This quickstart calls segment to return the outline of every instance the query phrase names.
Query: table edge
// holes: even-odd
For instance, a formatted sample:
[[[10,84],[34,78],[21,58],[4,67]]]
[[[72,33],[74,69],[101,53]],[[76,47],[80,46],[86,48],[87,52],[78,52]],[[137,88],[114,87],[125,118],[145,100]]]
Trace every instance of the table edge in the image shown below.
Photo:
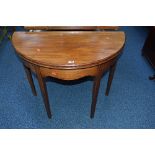
[[[82,69],[96,66],[104,63],[118,56],[119,54],[120,56],[120,54],[123,49],[125,45],[126,39],[125,32],[121,31],[113,32],[110,31],[110,33],[115,33],[122,32],[124,36],[124,41],[121,48],[114,54],[111,56],[110,56],[107,58],[102,59],[89,64],[83,64],[75,66],[76,65],[71,66],[70,64],[69,66],[63,65],[59,66],[55,65],[51,65],[41,62],[41,63],[37,61],[29,59],[30,58],[27,58],[23,55],[15,48],[13,38],[14,38],[14,34],[13,33],[12,42],[13,46],[16,52],[20,58],[32,64],[42,67],[57,69],[67,69],[65,70],[70,69],[70,70],[73,69]],[[106,32],[108,32],[107,30]]]

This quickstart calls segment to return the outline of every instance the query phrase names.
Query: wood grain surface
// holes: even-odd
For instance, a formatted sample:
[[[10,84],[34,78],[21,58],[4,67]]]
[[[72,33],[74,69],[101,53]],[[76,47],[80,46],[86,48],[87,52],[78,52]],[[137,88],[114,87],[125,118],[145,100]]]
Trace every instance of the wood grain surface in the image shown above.
[[[12,40],[13,44],[18,54],[24,59],[29,62],[32,62],[40,66],[44,66],[50,68],[73,69],[77,68],[82,68],[94,66],[105,62],[115,57],[119,54],[121,50],[124,45],[125,40],[125,36],[124,32],[118,32],[90,31],[86,32],[76,31],[54,31],[52,32],[14,32]]]

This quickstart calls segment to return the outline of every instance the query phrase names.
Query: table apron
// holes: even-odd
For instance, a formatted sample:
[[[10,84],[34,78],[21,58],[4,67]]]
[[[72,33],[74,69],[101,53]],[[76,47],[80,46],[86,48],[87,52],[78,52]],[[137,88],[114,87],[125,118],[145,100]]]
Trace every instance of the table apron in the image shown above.
[[[110,68],[110,66],[112,66],[116,61],[116,59],[114,59],[110,61],[103,64],[98,65],[93,67],[81,69],[55,69],[40,67],[40,73],[41,73],[43,77],[52,77],[64,80],[74,80],[82,78],[87,76],[91,76],[93,77],[99,75],[97,74],[101,74]]]
[[[100,74],[101,74],[110,68],[117,60],[117,58],[114,58],[107,62],[105,62],[102,64],[97,65],[92,67],[87,68],[75,69],[57,69],[44,67],[38,66],[34,64],[32,64],[23,60],[24,65],[31,69],[32,72],[36,73],[36,69],[39,69],[42,76],[43,77],[52,77],[57,78],[63,80],[74,80],[82,78],[87,76],[91,76],[94,77],[99,75]]]

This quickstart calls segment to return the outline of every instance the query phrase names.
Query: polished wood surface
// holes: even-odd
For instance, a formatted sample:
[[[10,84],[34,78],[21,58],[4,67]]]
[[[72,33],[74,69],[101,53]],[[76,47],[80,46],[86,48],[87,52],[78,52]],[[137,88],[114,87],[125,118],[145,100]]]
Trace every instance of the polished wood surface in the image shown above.
[[[125,42],[125,36],[124,32],[115,32],[91,31],[87,32],[77,31],[53,31],[51,32],[15,32],[13,36],[12,41],[17,53],[20,57],[22,61],[25,68],[26,73],[33,92],[35,95],[35,90],[30,71],[36,73],[43,98],[48,117],[51,118],[51,112],[45,80],[46,77],[52,77],[64,80],[75,80],[84,77],[89,76],[94,77],[94,82],[92,96],[92,100],[90,117],[93,118],[95,113],[97,98],[99,90],[101,77],[105,71],[110,70],[106,93],[108,96],[111,85],[115,69],[116,64]]]
[[[93,66],[102,63],[107,60],[112,58],[119,54],[120,51],[124,42],[125,37],[123,32],[75,32],[77,31],[66,32],[15,32],[13,35],[13,44],[15,48],[19,55],[20,55],[24,58],[29,61],[37,64],[41,66],[46,66],[52,68],[57,68],[59,67],[67,69],[74,68],[84,68],[87,66]]]
[[[49,30],[47,31],[56,30],[60,30],[58,31],[62,30],[66,30],[68,31],[79,30],[87,31],[98,30],[117,30],[120,28],[117,26],[25,26],[24,28],[27,30]]]

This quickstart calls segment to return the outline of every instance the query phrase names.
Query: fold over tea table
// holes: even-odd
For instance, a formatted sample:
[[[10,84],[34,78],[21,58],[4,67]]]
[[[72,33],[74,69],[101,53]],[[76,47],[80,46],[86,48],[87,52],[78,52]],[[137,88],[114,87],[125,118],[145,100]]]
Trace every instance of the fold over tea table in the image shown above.
[[[124,32],[116,31],[118,32],[104,31],[52,31],[50,32],[15,32],[13,35],[12,42],[15,49],[18,55],[22,61],[26,74],[31,87],[33,94],[36,95],[36,92],[32,77],[31,72],[35,73],[37,77],[44,101],[44,102],[48,117],[51,118],[51,113],[49,101],[46,86],[45,77],[52,77],[57,78],[63,80],[76,80],[87,76],[91,76],[94,80],[92,96],[92,100],[90,116],[92,119],[94,116],[96,105],[100,82],[102,76],[105,71],[109,70],[109,75],[106,92],[105,94],[108,95],[112,81],[117,61],[122,51],[125,41],[125,36]]]

